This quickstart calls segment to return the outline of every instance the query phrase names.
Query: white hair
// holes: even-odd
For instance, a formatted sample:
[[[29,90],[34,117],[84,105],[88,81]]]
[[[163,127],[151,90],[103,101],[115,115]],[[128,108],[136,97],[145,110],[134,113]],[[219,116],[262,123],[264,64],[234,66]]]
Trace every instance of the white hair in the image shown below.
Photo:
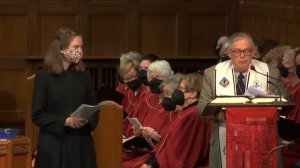
[[[226,57],[224,56],[228,55],[228,52],[227,54],[229,46],[229,42],[227,39],[227,41],[223,43],[221,48],[220,51],[219,55],[223,57]]]
[[[178,89],[179,83],[180,79],[181,81],[182,75],[180,73],[176,73],[176,74],[170,76],[164,79],[162,83],[161,82],[161,87],[166,86],[164,85],[169,85],[171,87],[172,91],[173,92],[177,87]]]
[[[167,61],[163,60],[157,60],[153,62],[149,65],[148,69],[148,73],[147,76],[149,76],[149,71],[157,71],[161,73],[161,78],[164,79],[167,77],[168,77],[174,74],[169,63]]]
[[[120,58],[120,62],[122,62],[130,59],[133,60],[131,59],[138,61],[139,63],[142,57],[142,55],[138,52],[134,51],[130,51],[132,52],[124,53],[122,54]]]

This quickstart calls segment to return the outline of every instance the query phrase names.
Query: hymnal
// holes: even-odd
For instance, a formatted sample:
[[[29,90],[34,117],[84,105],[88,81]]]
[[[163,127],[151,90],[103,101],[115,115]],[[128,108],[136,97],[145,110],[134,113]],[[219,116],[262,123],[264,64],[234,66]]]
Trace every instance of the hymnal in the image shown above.
[[[83,104],[77,108],[70,116],[80,118],[87,118],[91,116],[95,113],[99,111],[100,109],[100,105],[91,105]]]

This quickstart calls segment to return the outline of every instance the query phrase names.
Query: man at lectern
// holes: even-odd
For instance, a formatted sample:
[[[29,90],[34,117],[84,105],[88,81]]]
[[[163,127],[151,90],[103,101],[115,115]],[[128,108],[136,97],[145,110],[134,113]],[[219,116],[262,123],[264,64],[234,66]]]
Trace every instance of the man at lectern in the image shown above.
[[[279,71],[264,63],[254,59],[253,58],[257,51],[256,47],[251,36],[249,34],[242,32],[233,34],[228,41],[229,44],[228,53],[230,60],[216,64],[218,65],[210,67],[204,71],[203,82],[203,87],[199,101],[197,110],[200,116],[209,108],[206,108],[207,104],[218,96],[227,96],[244,95],[245,91],[248,87],[253,86],[262,90],[270,94],[285,95],[282,82],[279,82],[281,79]],[[210,142],[210,159],[209,166],[213,168],[226,167],[225,150],[225,132],[226,130],[224,117],[216,112],[215,120],[212,131]],[[278,88],[275,88],[277,84]]]

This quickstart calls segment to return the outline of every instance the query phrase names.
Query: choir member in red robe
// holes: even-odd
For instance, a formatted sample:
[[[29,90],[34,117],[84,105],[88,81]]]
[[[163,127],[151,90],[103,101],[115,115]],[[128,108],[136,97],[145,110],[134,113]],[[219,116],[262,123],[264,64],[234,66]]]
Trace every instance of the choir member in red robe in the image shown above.
[[[136,117],[144,127],[154,130],[159,133],[164,126],[169,122],[170,118],[170,114],[165,112],[162,107],[160,101],[162,94],[160,87],[164,79],[166,79],[173,74],[169,63],[163,60],[159,60],[154,62],[150,64],[148,71],[148,75],[150,91],[142,102],[139,103],[139,108],[134,110],[135,114],[133,114],[133,117]],[[137,156],[135,155],[133,156],[125,152],[124,156],[123,161],[124,162],[133,158]],[[137,136],[142,136],[141,131],[137,130],[133,133]],[[153,139],[155,144],[157,142]],[[162,84],[167,84],[167,82],[166,82]],[[144,153],[148,151],[146,150]],[[177,82],[178,85],[178,79]],[[125,167],[127,166],[122,166]]]
[[[146,86],[142,85],[140,80],[137,77],[137,72],[139,67],[139,63],[137,60],[133,59],[123,59],[120,63],[119,69],[119,73],[122,81],[116,89],[119,92],[123,94],[122,106],[123,106],[125,116],[130,116],[133,111],[133,110],[138,103],[139,105],[139,101],[141,101],[145,95],[147,91]],[[126,118],[124,118],[123,124],[123,128],[124,132],[128,132],[126,131],[129,130],[131,126],[129,122],[128,122]]]
[[[287,89],[290,95],[291,100],[295,105],[288,114],[287,119],[291,120],[298,124],[300,124],[300,76],[300,49],[296,49],[295,51],[294,66],[291,66],[290,70],[289,71],[288,78],[290,82],[287,86]],[[293,147],[287,148],[282,149],[284,167],[290,168],[291,167],[295,167],[296,163],[300,161],[300,139],[299,137],[294,140],[294,144]],[[297,127],[295,128],[290,128],[293,130],[286,130],[289,131],[294,131],[293,135],[297,135],[300,133],[295,133],[298,129],[300,127],[295,125],[297,124],[293,124]],[[286,62],[290,62],[292,61],[288,61]]]
[[[300,124],[300,80],[298,76],[296,75],[300,72],[298,72],[297,73],[297,66],[299,67],[300,62],[300,49],[296,49],[295,54],[295,59],[294,57],[295,62],[294,62],[295,64],[292,69],[290,73],[288,74],[292,76],[291,80],[290,78],[290,83],[287,87],[287,89],[290,95],[291,99],[292,102],[296,104],[295,105],[291,111],[289,113],[287,118],[295,121],[295,122]],[[299,69],[298,67],[298,71],[299,71]]]
[[[160,135],[152,130],[142,130],[144,136],[159,138],[159,142],[155,147],[152,153],[141,157],[132,162],[132,167],[155,168],[155,167],[168,168],[174,168],[178,167],[187,168],[192,168],[198,166],[204,166],[208,159],[209,146],[208,141],[210,135],[209,121],[201,118],[196,114],[196,107],[202,84],[201,79],[197,74],[189,74],[184,76],[180,84],[180,90],[175,90],[171,97],[166,97],[161,101],[166,112],[173,113],[172,119],[163,129]],[[171,111],[175,110],[175,112]]]
[[[117,90],[123,94],[124,98],[122,104],[127,117],[135,117],[138,112],[139,107],[141,104],[141,102],[145,101],[146,93],[149,92],[147,77],[147,71],[150,64],[152,62],[158,58],[159,57],[151,55],[147,55],[142,57],[139,63],[134,59],[121,59],[122,61],[120,62],[119,73],[124,84],[119,83],[121,84],[117,87]],[[123,123],[124,129],[124,136],[128,136],[132,135],[132,131],[131,126],[127,119],[125,119]],[[132,78],[130,77],[134,77],[134,79],[128,80],[128,78]],[[146,77],[146,82],[145,80]]]

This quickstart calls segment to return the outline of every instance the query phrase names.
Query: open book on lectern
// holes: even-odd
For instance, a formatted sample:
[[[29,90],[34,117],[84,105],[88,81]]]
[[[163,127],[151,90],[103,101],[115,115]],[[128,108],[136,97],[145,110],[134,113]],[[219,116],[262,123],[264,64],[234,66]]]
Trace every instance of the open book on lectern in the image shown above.
[[[249,96],[221,96],[217,97],[209,103],[213,104],[228,103],[230,103],[228,104],[235,103],[268,103],[279,102],[277,101],[286,102],[284,103],[288,102],[287,99],[274,96],[268,97],[258,97],[252,98]]]

